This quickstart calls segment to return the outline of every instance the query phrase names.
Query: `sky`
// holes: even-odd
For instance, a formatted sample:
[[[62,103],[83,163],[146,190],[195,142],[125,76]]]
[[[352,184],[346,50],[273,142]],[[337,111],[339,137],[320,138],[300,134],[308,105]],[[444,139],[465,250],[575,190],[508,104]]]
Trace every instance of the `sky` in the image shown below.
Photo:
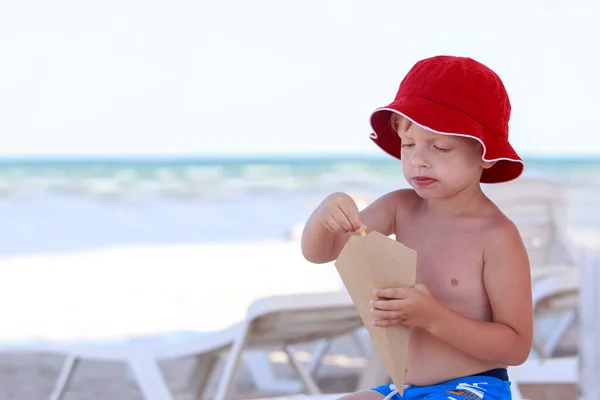
[[[390,103],[403,76],[417,60],[439,54],[470,56],[497,71],[507,87],[513,109],[510,125],[510,141],[521,155],[600,155],[600,76],[600,56],[593,38],[600,34],[596,19],[600,5],[589,0],[527,0],[495,2],[472,1],[330,0],[287,1],[283,0],[178,1],[106,0],[101,2],[24,0],[0,4],[0,156],[175,155],[379,154],[380,150],[369,140],[369,115],[375,108]]]

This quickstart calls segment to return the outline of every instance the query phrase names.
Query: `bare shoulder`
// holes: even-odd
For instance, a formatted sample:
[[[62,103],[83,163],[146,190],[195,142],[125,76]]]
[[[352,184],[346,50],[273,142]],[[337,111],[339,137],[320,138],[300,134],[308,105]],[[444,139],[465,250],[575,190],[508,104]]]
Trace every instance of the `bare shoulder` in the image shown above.
[[[527,255],[520,232],[514,222],[503,213],[494,205],[490,209],[486,219],[487,223],[482,236],[485,242],[484,251],[487,253],[495,253],[509,250],[522,256]]]
[[[389,210],[399,208],[404,208],[408,206],[411,206],[417,202],[421,199],[412,189],[399,189],[387,193],[381,196],[371,203],[368,207],[377,208],[384,208]]]
[[[398,218],[399,214],[410,214],[422,200],[412,189],[400,189],[385,194],[375,200],[361,212],[361,217],[368,230],[374,230],[387,235],[395,232],[395,223]]]
[[[423,200],[413,189],[399,189],[385,194],[376,200],[373,204],[378,203],[382,207],[393,209],[397,211],[402,211],[411,212],[421,204]]]
[[[411,214],[422,204],[423,200],[413,189],[400,189],[388,193],[382,196],[372,203],[372,205],[378,208],[382,208],[393,212],[394,216],[400,213]]]

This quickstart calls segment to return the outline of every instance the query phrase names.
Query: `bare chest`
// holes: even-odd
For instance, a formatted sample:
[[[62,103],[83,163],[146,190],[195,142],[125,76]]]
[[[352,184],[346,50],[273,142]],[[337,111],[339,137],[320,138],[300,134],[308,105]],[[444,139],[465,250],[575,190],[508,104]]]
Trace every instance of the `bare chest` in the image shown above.
[[[398,240],[417,251],[417,282],[425,284],[435,298],[441,303],[447,307],[470,317],[484,320],[490,318],[490,308],[483,280],[483,248],[476,232],[458,229],[441,229],[428,231],[416,229],[397,235]]]

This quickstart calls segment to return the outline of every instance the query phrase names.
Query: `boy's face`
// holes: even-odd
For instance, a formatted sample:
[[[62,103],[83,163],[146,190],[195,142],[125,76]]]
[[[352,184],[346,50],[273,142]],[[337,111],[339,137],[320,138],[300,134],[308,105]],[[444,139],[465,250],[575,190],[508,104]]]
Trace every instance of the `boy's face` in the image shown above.
[[[400,130],[399,135],[402,141],[401,153],[403,174],[409,183],[421,197],[429,199],[448,197],[468,187],[479,185],[481,174],[484,168],[490,168],[494,163],[484,162],[481,157],[482,152],[480,143],[476,140],[471,138],[438,134],[428,131],[413,123],[404,131]]]

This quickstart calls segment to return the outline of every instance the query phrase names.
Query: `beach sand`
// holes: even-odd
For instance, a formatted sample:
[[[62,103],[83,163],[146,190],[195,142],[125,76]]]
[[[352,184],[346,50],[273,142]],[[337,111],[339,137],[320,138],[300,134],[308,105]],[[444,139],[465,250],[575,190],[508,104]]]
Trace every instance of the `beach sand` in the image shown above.
[[[0,311],[3,323],[0,332],[0,345],[18,341],[89,339],[99,340],[116,339],[131,335],[158,335],[176,332],[205,332],[219,330],[243,319],[247,307],[255,299],[270,295],[306,292],[322,292],[342,290],[343,286],[333,265],[316,265],[306,262],[301,256],[298,243],[282,242],[235,243],[121,248],[111,248],[94,251],[13,258],[0,260]],[[60,355],[51,354],[21,353],[9,349],[0,353],[0,400],[34,400],[47,398],[63,361]],[[78,368],[66,400],[111,399],[135,400],[141,398],[128,370],[123,364],[85,361]],[[324,392],[335,393],[353,390],[357,378],[366,360],[352,340],[347,337],[337,340],[323,368],[319,370],[318,380]],[[177,400],[193,399],[195,390],[193,386],[194,359],[167,361],[161,367]],[[236,398],[252,398],[283,394],[261,392],[254,387],[248,371],[241,369],[236,392]],[[540,390],[548,391],[548,387],[522,391],[533,400],[545,399]],[[277,375],[291,376],[291,369],[281,362],[274,362]],[[561,399],[575,398],[562,391],[573,391],[573,386],[561,387]]]
[[[47,399],[64,359],[60,356],[44,354],[3,354],[0,360],[0,400],[38,400]],[[78,368],[65,400],[143,400],[136,385],[129,377],[127,368],[122,363],[107,363],[84,361]],[[342,393],[353,390],[366,359],[357,355],[352,340],[348,337],[337,339],[330,355],[324,359],[324,364],[317,376],[317,382],[323,393]],[[164,362],[161,366],[175,400],[196,400],[199,395],[193,385],[194,361],[187,359]],[[553,385],[521,385],[521,391],[525,397],[532,400],[577,400],[577,389],[574,385],[557,384]],[[246,367],[242,365],[237,378],[233,397],[239,399],[251,399],[275,396],[290,396],[290,393],[271,391],[261,391],[256,388]],[[283,379],[293,377],[290,367],[278,361],[273,363],[275,373]],[[208,389],[209,396],[216,391],[214,378]],[[220,368],[214,374],[218,378]],[[347,362],[340,363],[340,358]]]
[[[26,355],[11,353],[2,355],[0,362],[0,399],[40,400],[48,397],[64,358],[55,355],[41,354],[32,354]],[[126,400],[141,400],[142,398],[135,384],[130,378],[127,368],[122,363],[106,363],[86,361],[78,368],[65,400],[103,399]],[[319,369],[317,381],[323,391],[330,393],[337,393],[350,390],[354,387],[361,368],[366,360],[356,355],[352,356],[356,351],[349,337],[338,339],[331,354],[325,358],[323,367]],[[194,361],[190,359],[165,362],[160,365],[176,400],[194,400],[198,397],[193,384]],[[246,366],[242,365],[236,381],[235,398],[256,398],[268,396],[286,395],[290,393],[271,391],[260,391],[254,385]],[[282,379],[294,377],[291,368],[280,361],[280,353],[272,352],[274,371]],[[216,391],[214,378],[209,387],[209,393]],[[214,371],[217,378],[222,364]],[[340,359],[346,361],[341,364]]]
[[[0,356],[0,400],[38,400],[47,399],[64,359],[60,356],[44,354],[24,354],[11,353]],[[108,363],[85,361],[80,364],[67,394],[64,400],[143,400],[136,385],[129,377],[128,371],[123,363]],[[337,340],[330,356],[325,358],[324,363],[317,376],[317,382],[324,393],[342,393],[353,390],[366,359],[356,354],[356,349],[350,337],[344,337]],[[175,400],[196,400],[198,396],[193,384],[194,361],[189,359],[164,362],[161,366]],[[557,384],[555,385],[521,385],[521,391],[525,397],[532,400],[576,400],[576,386]],[[233,394],[236,399],[249,399],[290,395],[289,393],[256,390],[246,366],[242,365],[236,381],[236,386]],[[274,371],[283,379],[293,377],[290,367],[278,361],[273,363]],[[215,391],[214,378],[208,390],[210,400],[210,393]],[[220,375],[217,369],[215,376]],[[339,359],[346,361],[341,364]]]

